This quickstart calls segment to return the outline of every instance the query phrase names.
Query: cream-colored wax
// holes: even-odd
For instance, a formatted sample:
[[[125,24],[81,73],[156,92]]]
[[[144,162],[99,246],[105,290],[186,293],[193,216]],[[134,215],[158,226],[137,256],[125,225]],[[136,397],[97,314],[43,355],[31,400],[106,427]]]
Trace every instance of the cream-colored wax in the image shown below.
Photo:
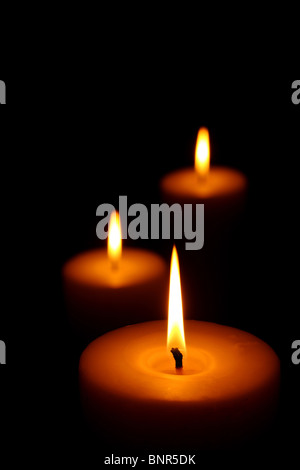
[[[182,371],[176,371],[173,357],[166,347],[167,324],[163,320],[125,327],[107,334],[97,339],[88,346],[81,356],[79,368],[81,398],[85,414],[92,425],[112,439],[126,441],[139,445],[147,442],[151,445],[169,445],[211,447],[233,444],[243,438],[255,435],[270,421],[276,408],[279,384],[279,361],[275,353],[267,344],[250,334],[236,329],[207,322],[185,321],[187,351],[184,355]]]
[[[186,168],[175,171],[165,176],[161,181],[160,185],[162,200],[170,204],[177,203],[182,204],[195,203],[204,204],[205,219],[213,228],[231,222],[240,211],[243,206],[247,187],[247,179],[242,173],[234,169],[216,166],[211,168],[205,179],[201,179],[194,168]]]
[[[166,263],[160,256],[145,250],[125,248],[117,267],[113,268],[105,249],[92,250],[78,255],[67,262],[63,269],[64,288],[70,321],[81,336],[88,339],[93,339],[107,331],[132,323],[162,318],[166,309],[167,300],[168,270]]]

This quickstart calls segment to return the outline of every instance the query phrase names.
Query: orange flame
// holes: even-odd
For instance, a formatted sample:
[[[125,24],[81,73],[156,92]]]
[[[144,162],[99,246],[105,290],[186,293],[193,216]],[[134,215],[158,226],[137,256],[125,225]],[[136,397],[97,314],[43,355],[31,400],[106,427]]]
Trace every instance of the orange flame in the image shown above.
[[[185,349],[185,339],[183,319],[183,314],[181,290],[180,275],[179,261],[177,251],[175,245],[174,245],[171,258],[170,277],[169,299],[168,318],[168,332],[167,345],[169,349],[172,348]]]
[[[113,267],[117,267],[117,266],[122,254],[122,244],[121,229],[120,218],[118,212],[114,211],[111,215],[109,223],[108,232],[108,256],[111,261]]]
[[[204,179],[206,178],[209,172],[210,164],[210,146],[209,133],[207,128],[201,127],[198,133],[195,152],[195,168],[199,176]]]

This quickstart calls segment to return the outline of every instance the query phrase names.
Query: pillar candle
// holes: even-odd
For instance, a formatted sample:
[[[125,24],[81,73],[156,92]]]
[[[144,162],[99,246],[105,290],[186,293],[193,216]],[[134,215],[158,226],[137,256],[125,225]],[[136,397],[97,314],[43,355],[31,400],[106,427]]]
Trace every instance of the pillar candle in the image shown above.
[[[118,224],[117,240],[115,230],[111,224],[111,234],[108,245],[108,252],[104,249],[96,249],[81,253],[69,260],[63,267],[63,275],[65,298],[70,321],[76,333],[84,339],[91,340],[103,333],[127,324],[161,318],[162,313],[167,303],[167,296],[168,270],[165,261],[158,255],[146,250],[125,247],[122,252],[120,247],[121,241],[121,230]]]
[[[179,448],[194,446],[198,448],[227,447],[261,432],[273,417],[277,404],[279,385],[279,361],[273,350],[265,343],[251,334],[228,326],[191,320],[184,322],[178,256],[175,247],[172,254],[169,295],[168,321],[154,321],[124,327],[106,334],[92,342],[81,355],[79,367],[80,392],[84,413],[92,427],[117,445],[171,446]]]
[[[176,446],[180,449],[191,446],[196,448],[227,447],[260,433],[270,421],[276,409],[279,386],[279,361],[273,350],[264,342],[252,335],[237,329],[212,323],[189,320],[185,322],[187,350],[181,374],[175,371],[173,358],[166,347],[167,324],[163,320],[128,326],[106,334],[92,342],[83,353],[80,360],[79,373],[81,398],[85,415],[95,431],[105,434],[109,441],[121,445]]]
[[[198,133],[195,151],[195,166],[176,170],[164,176],[160,182],[161,200],[170,205],[177,203],[181,205],[188,204],[204,204],[204,245],[201,250],[191,253],[185,251],[182,244],[183,267],[185,290],[189,295],[187,300],[190,312],[199,320],[223,321],[226,313],[226,304],[228,296],[226,281],[231,282],[228,276],[228,266],[232,267],[239,234],[239,223],[245,204],[247,193],[247,178],[243,173],[235,169],[222,166],[210,166],[210,147],[209,134],[207,128],[201,128]],[[201,308],[196,308],[201,301]]]
[[[200,128],[198,135],[195,153],[195,168],[185,168],[177,170],[166,175],[160,182],[161,196],[163,201],[169,203],[189,204],[193,203],[204,204],[205,218],[205,222],[209,231],[212,232],[223,226],[228,226],[241,210],[244,204],[247,186],[247,180],[244,174],[237,170],[222,166],[212,166],[210,169],[210,147],[208,130],[205,128]]]

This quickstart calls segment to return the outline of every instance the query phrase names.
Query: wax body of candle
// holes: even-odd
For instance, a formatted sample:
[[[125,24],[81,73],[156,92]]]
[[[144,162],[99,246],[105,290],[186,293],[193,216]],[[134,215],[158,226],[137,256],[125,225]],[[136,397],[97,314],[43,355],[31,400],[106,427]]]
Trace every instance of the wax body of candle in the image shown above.
[[[172,356],[166,347],[166,321],[156,321],[126,327],[107,334],[92,342],[82,354],[79,367],[80,388],[83,407],[87,418],[95,429],[102,430],[115,445],[128,443],[164,446],[168,444],[181,447],[194,445],[198,448],[226,446],[246,437],[253,436],[267,424],[273,415],[277,403],[279,383],[279,361],[275,353],[267,344],[250,334],[236,329],[206,322],[185,321],[187,352],[183,360],[183,373],[176,373]]]
[[[113,269],[105,249],[93,250],[77,255],[66,263],[63,269],[63,275],[65,295],[69,317],[76,332],[84,339],[90,340],[108,331],[128,324],[161,318],[166,309],[167,301],[168,271],[166,263],[160,256],[145,250],[125,248],[117,268]]]
[[[240,228],[238,224],[245,203],[247,191],[247,179],[242,173],[234,169],[212,165],[204,180],[200,178],[196,170],[192,167],[180,169],[166,175],[160,182],[161,199],[170,205],[177,203],[181,205],[188,204],[204,204],[204,245],[201,250],[193,252],[193,257],[184,248],[184,244],[178,240],[177,244],[181,252],[184,290],[187,294],[189,305],[186,312],[192,312],[193,319],[221,321],[224,317],[223,307],[226,303],[227,291],[224,281],[228,267],[234,257],[228,248],[235,248]],[[201,310],[197,309],[197,305],[202,305]],[[215,292],[220,293],[216,297]]]
[[[162,198],[164,202],[171,204],[176,203],[182,204],[203,203],[205,212],[205,222],[207,222],[210,231],[214,230],[225,224],[228,225],[240,211],[243,206],[246,194],[247,182],[246,178],[241,172],[229,168],[216,166],[211,168],[205,179],[201,180],[194,168],[186,168],[175,171],[165,176],[161,181],[160,185]]]

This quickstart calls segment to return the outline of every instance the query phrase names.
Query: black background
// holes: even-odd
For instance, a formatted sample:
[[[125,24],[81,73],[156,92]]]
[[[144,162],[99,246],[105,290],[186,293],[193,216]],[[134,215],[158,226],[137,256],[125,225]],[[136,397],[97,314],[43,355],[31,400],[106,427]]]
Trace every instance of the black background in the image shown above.
[[[96,238],[96,208],[100,203],[109,202],[118,206],[118,195],[127,195],[129,204],[159,202],[158,181],[168,171],[193,164],[194,145],[198,128],[205,124],[210,130],[212,146],[212,163],[223,164],[243,170],[249,180],[248,200],[237,243],[228,247],[230,260],[228,289],[224,304],[224,316],[230,312],[235,326],[246,329],[268,342],[280,356],[282,368],[282,391],[278,420],[269,438],[245,450],[247,457],[274,463],[280,455],[293,462],[299,437],[300,408],[299,401],[299,367],[291,363],[291,343],[300,336],[298,305],[298,174],[300,106],[291,103],[291,85],[297,76],[281,78],[276,74],[264,72],[228,67],[213,73],[197,58],[191,59],[164,48],[159,54],[149,49],[142,54],[120,45],[117,53],[107,54],[104,46],[97,57],[81,56],[78,63],[59,58],[59,72],[52,75],[44,65],[37,73],[21,81],[1,67],[1,79],[6,80],[8,106],[1,109],[2,159],[1,179],[2,239],[2,303],[0,325],[0,337],[7,344],[7,366],[1,366],[1,438],[3,453],[12,461],[40,458],[72,464],[81,459],[84,464],[92,457],[99,467],[108,451],[103,445],[88,442],[80,415],[77,392],[77,355],[65,315],[60,274],[63,263],[75,253],[103,244]],[[150,240],[133,243],[161,253],[169,261],[171,245]],[[234,455],[224,456],[232,461]]]

